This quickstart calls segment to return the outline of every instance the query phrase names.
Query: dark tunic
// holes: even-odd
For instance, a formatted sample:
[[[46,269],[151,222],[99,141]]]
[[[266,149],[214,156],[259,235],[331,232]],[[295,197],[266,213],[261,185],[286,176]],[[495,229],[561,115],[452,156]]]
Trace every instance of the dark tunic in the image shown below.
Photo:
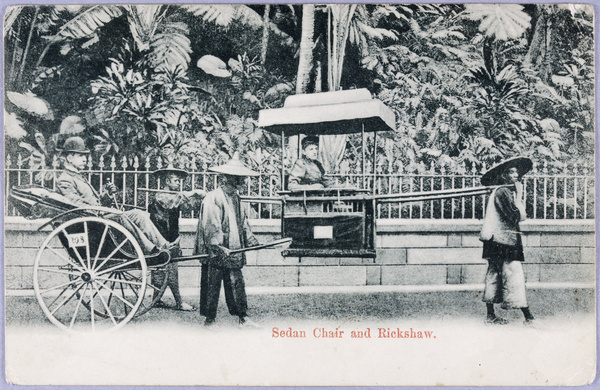
[[[199,207],[202,198],[195,196],[187,196],[182,193],[157,193],[154,200],[150,205],[148,210],[151,216],[151,220],[156,226],[160,232],[168,241],[173,242],[179,237],[179,219],[180,211],[187,210]]]
[[[494,203],[499,216],[503,223],[512,231],[520,232],[519,222],[520,220],[520,213],[515,203],[514,198],[515,191],[506,187],[500,187],[496,192]],[[483,253],[482,257],[486,259],[496,261],[511,260],[524,261],[523,249],[521,237],[521,234],[517,234],[517,242],[515,246],[511,246],[497,243],[492,241],[485,241],[483,244]]]

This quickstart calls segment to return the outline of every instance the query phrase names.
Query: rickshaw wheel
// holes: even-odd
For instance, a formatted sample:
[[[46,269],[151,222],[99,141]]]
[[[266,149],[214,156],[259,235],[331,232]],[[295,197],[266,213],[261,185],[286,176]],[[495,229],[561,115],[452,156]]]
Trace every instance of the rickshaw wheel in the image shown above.
[[[42,309],[49,320],[61,329],[73,331],[101,331],[118,329],[131,320],[148,299],[147,288],[149,272],[142,249],[132,234],[121,225],[110,220],[90,216],[77,218],[61,224],[52,231],[41,246],[35,259],[33,281],[35,294]],[[82,306],[88,309],[82,311]]]

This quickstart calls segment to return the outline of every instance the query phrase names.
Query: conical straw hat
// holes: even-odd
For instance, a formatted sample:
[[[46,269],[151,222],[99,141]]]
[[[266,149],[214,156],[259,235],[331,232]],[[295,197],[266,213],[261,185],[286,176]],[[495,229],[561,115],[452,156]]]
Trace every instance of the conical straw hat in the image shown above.
[[[516,167],[519,173],[520,178],[521,177],[530,171],[533,167],[533,163],[531,159],[526,157],[516,157],[504,161],[492,167],[481,177],[481,181],[482,185],[487,186],[497,185],[501,184],[500,179],[501,175],[509,169],[513,167]]]
[[[252,170],[245,166],[240,159],[238,153],[236,152],[231,160],[225,164],[207,169],[210,171],[228,175],[237,176],[259,176],[259,173]]]

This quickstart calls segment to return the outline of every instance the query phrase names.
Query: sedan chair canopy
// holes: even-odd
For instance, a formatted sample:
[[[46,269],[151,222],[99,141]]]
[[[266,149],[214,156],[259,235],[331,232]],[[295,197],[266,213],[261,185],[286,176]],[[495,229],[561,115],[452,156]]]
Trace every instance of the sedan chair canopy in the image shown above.
[[[348,134],[366,132],[389,131],[395,129],[395,116],[392,110],[386,106],[379,100],[372,98],[370,92],[365,88],[361,89],[308,94],[293,95],[286,98],[283,108],[259,110],[259,126],[270,132],[287,136],[292,136],[300,134],[311,135],[323,135]]]

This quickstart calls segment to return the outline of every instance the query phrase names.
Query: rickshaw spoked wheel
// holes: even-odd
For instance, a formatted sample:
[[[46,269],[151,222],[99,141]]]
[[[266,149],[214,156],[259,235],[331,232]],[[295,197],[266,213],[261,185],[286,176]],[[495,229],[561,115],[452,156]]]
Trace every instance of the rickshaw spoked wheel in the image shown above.
[[[74,219],[61,224],[52,231],[41,246],[35,259],[33,281],[35,294],[42,309],[48,319],[57,326],[65,330],[86,331],[98,331],[118,329],[131,320],[145,305],[149,305],[152,300],[152,293],[148,294],[149,271],[143,251],[133,235],[117,222],[92,216],[87,216]]]

